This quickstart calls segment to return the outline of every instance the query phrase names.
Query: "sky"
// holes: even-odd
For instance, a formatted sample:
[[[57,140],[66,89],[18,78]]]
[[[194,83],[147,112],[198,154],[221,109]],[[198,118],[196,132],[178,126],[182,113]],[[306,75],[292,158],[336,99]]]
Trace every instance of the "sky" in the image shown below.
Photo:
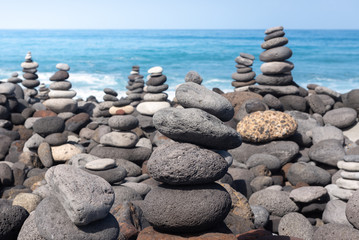
[[[273,26],[283,25],[287,29],[359,29],[359,0],[234,0],[63,0],[59,1],[45,0],[0,0],[0,29],[263,29]]]

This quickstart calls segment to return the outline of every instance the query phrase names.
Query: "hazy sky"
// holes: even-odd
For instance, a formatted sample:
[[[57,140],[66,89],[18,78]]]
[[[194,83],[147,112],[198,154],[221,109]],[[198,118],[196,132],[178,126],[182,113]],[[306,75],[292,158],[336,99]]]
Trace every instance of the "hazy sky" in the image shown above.
[[[50,0],[0,0],[0,29],[263,29],[273,26],[282,25],[287,29],[359,29],[359,0],[244,0],[108,0],[60,0],[56,1]]]

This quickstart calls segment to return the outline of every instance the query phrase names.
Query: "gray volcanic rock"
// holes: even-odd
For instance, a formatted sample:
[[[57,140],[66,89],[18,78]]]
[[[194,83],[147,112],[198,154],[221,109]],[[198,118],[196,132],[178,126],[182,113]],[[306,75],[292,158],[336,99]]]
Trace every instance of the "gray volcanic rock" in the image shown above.
[[[272,141],[269,143],[257,145],[257,144],[242,143],[240,147],[230,150],[229,151],[234,160],[242,163],[246,163],[249,158],[254,154],[259,153],[263,153],[272,155],[277,157],[281,162],[282,166],[291,160],[299,151],[299,146],[295,142],[289,141]]]
[[[180,185],[201,184],[213,182],[223,177],[227,171],[228,165],[222,156],[212,151],[205,149],[203,149],[195,145],[187,143],[171,143],[169,144],[164,144],[158,147],[152,154],[147,164],[147,168],[150,174],[155,180],[173,185]]]
[[[354,109],[350,108],[343,107],[343,108],[334,109],[327,112],[323,117],[324,123],[326,124],[330,124],[337,127],[341,129],[349,127],[355,123],[357,117],[357,113]]]
[[[18,234],[24,222],[29,215],[29,214],[23,207],[19,206],[13,206],[10,204],[1,204],[0,202],[0,239],[8,240],[7,239],[11,240],[13,239],[17,239]]]
[[[250,81],[254,79],[256,75],[255,72],[249,72],[245,73],[233,73],[232,75],[232,79],[240,82],[246,82]]]
[[[295,202],[308,203],[313,202],[321,198],[327,194],[327,190],[323,187],[317,186],[305,186],[303,187],[297,188],[291,191],[290,194],[290,198]]]
[[[284,110],[288,110],[289,111],[294,110],[302,112],[306,112],[307,107],[307,103],[305,99],[303,97],[295,95],[286,95],[279,98],[284,108]]]
[[[35,217],[35,211],[32,211],[29,216],[25,221],[22,226],[17,239],[20,240],[47,240],[41,236],[36,226]]]
[[[270,94],[266,94],[263,98],[263,102],[270,108],[272,108],[276,110],[283,110],[283,105],[280,100],[276,97]]]
[[[359,239],[359,230],[353,228],[345,225],[333,223],[329,223],[319,227],[315,232],[313,236],[313,240],[337,240],[341,239],[352,240]]]
[[[55,72],[55,74],[54,74],[50,77],[50,81],[61,81],[65,80],[69,78],[69,73],[67,71],[63,71],[62,70]]]
[[[256,77],[256,81],[258,84],[265,85],[271,85],[282,86],[289,85],[292,83],[293,79],[292,75],[290,74],[269,75],[265,75],[261,74]]]
[[[59,199],[71,221],[78,225],[86,225],[97,220],[105,218],[109,211],[114,201],[114,194],[110,185],[103,179],[97,176],[92,175],[75,167],[68,165],[58,165],[51,168],[45,173],[45,179],[53,191],[53,195]],[[84,199],[88,199],[85,202]]]
[[[310,164],[302,162],[292,164],[287,174],[287,177],[289,181],[292,185],[296,185],[298,183],[303,182],[309,184],[309,185],[324,186],[330,183],[331,179],[330,173],[321,168]]]
[[[250,206],[251,205],[259,205],[267,209],[268,212],[274,215],[279,216],[283,216],[288,213],[293,212],[295,212],[299,210],[298,206],[289,198],[289,194],[288,192],[266,189],[253,193],[249,199]]]
[[[115,192],[115,197],[113,205],[111,209],[111,211],[115,208],[120,204],[127,201],[143,200],[143,199],[140,194],[133,189],[129,187],[124,186],[120,185],[122,186],[113,186],[114,194]]]
[[[0,159],[4,159],[6,156],[11,145],[12,139],[8,136],[1,134],[0,135]]]
[[[282,217],[279,223],[278,230],[279,235],[286,236],[296,237],[305,240],[312,240],[312,237],[314,233],[314,231],[313,227],[307,218],[301,214],[293,212],[294,213],[289,213]]]
[[[208,229],[225,219],[230,210],[231,206],[231,199],[229,194],[224,188],[217,184],[208,184],[206,185],[202,185],[175,187],[174,186],[162,185],[160,187],[154,188],[146,195],[143,206],[142,208],[146,219],[158,230],[169,232],[182,232],[186,233],[193,232],[197,232]]]
[[[264,41],[267,41],[274,38],[282,37],[286,34],[285,33],[284,31],[276,31],[274,32],[269,34],[264,37]]]
[[[41,201],[41,202],[36,209],[35,214],[35,222],[40,235],[47,239],[64,240],[71,240],[75,239],[88,240],[101,240],[105,239],[116,240],[119,232],[119,226],[117,220],[110,214],[103,216],[106,218],[91,223],[85,226],[76,226],[71,220],[67,214],[60,201],[54,197],[48,197]]]
[[[312,160],[332,166],[336,167],[337,166],[337,162],[343,158],[345,154],[345,152],[341,142],[335,139],[327,139],[329,140],[324,140],[317,143],[312,146],[309,151],[309,156]]]
[[[260,68],[263,74],[273,75],[274,74],[280,74],[284,73],[289,72],[294,69],[294,64],[288,61],[272,61],[274,62],[270,62],[262,64]]]
[[[48,168],[52,166],[54,162],[53,159],[51,151],[51,147],[47,142],[43,142],[39,145],[38,150],[38,155],[41,162],[44,166],[44,167],[48,167]]]
[[[164,85],[154,86],[150,86],[152,85],[147,86],[147,88],[146,88],[148,93],[160,93],[168,89],[169,86],[166,84],[162,84]]]
[[[356,191],[348,201],[346,207],[345,213],[348,220],[355,228],[358,228],[359,226],[359,212],[358,208],[359,202],[359,191]]]
[[[292,56],[292,52],[290,48],[283,46],[279,46],[281,47],[277,47],[269,49],[261,53],[259,58],[260,58],[261,61],[266,62],[279,61],[283,61],[290,58]]]
[[[278,31],[283,31],[284,27],[283,29],[283,26],[275,26],[277,27],[272,27],[265,30],[265,34],[267,35]]]
[[[342,96],[343,99],[343,103],[345,107],[353,108],[354,109],[358,112],[359,112],[359,89],[356,89],[352,90],[346,94]]]
[[[341,142],[342,143],[344,143],[344,136],[342,131],[336,127],[332,126],[327,126],[321,127],[323,126],[318,126],[311,129],[312,134],[312,138],[313,144],[316,144],[320,142],[321,141],[331,139],[335,139]]]
[[[254,215],[254,227],[257,228],[264,227],[267,225],[269,218],[269,213],[264,207],[257,205],[250,205],[251,209]]]
[[[263,95],[267,94],[271,94],[275,96],[292,95],[297,95],[299,92],[299,88],[298,88],[295,86],[290,85],[288,86],[278,86],[260,85],[251,85],[253,86],[249,86],[249,90],[256,93]]]
[[[125,131],[133,129],[137,127],[139,123],[138,119],[135,117],[131,115],[124,115],[122,116],[113,116],[109,118],[108,123],[108,124],[111,128],[116,129],[123,131]]]
[[[198,73],[194,71],[191,71],[187,73],[185,77],[185,82],[193,82],[197,84],[201,84],[203,79],[202,78]]]
[[[127,172],[123,167],[117,166],[117,167],[105,170],[90,170],[85,168],[81,169],[93,175],[95,175],[100,177],[104,179],[109,183],[112,184],[117,183],[124,179],[126,177],[127,173]]]
[[[275,156],[269,154],[263,153],[256,153],[249,157],[249,158],[246,163],[247,167],[250,168],[260,165],[265,165],[270,171],[274,171],[278,170],[281,166],[281,161]]]
[[[108,147],[100,145],[99,145],[90,150],[90,154],[101,158],[110,158],[115,159],[120,158],[128,160],[132,162],[138,163],[142,163],[143,162],[149,158],[152,152],[151,149],[149,149],[145,147],[138,147],[127,149],[126,148]]]
[[[67,81],[60,81],[58,82],[54,82],[50,84],[49,88],[52,90],[66,90],[64,91],[71,89],[72,85],[71,82]]]
[[[180,85],[176,90],[176,97],[179,104],[186,108],[198,108],[203,110],[217,117],[223,121],[228,121],[232,118],[234,114],[234,110],[230,102],[224,97],[210,90],[203,86],[193,83],[189,82]]]
[[[153,122],[157,130],[166,136],[174,140],[196,144],[210,148],[219,149],[229,149],[238,147],[241,143],[241,137],[234,129],[224,125],[224,123],[214,116],[202,110],[193,108],[184,109],[169,108],[163,109],[155,113],[153,117]]]
[[[47,136],[48,135],[54,133],[58,133],[63,131],[65,126],[64,121],[62,118],[58,117],[54,116],[56,117],[44,117],[39,119],[34,122],[33,127],[34,132],[38,133],[38,134]]]
[[[275,37],[277,38],[273,38],[266,41],[261,44],[261,48],[266,49],[267,49],[283,46],[287,44],[288,43],[288,39],[285,37]]]
[[[330,200],[326,205],[325,209],[322,216],[322,219],[324,223],[334,223],[346,225],[351,227],[352,226],[348,220],[345,213],[347,203],[341,200]]]

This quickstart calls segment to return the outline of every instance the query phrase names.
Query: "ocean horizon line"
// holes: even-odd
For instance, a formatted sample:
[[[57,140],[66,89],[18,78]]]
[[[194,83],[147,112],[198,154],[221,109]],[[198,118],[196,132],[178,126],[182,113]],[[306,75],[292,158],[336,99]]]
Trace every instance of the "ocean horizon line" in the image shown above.
[[[174,29],[170,28],[147,29],[143,28],[117,28],[119,29],[113,28],[104,29],[90,28],[78,28],[74,29],[68,28],[43,28],[23,29],[19,28],[9,29],[5,28],[1,29],[0,27],[0,31],[203,31],[228,31],[232,30],[239,31],[237,30],[254,31],[264,30],[267,28],[237,28],[239,29],[233,28],[178,28]],[[336,28],[331,29],[327,28],[319,29],[292,28],[285,28],[286,32],[288,29],[289,31],[293,30],[300,31],[359,31],[359,29],[350,29],[352,28],[344,29],[334,29]]]

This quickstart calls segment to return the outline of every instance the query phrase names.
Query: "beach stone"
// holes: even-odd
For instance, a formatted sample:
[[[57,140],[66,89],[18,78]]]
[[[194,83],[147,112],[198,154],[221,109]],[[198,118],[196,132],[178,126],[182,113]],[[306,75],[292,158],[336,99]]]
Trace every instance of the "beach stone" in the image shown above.
[[[50,134],[55,133],[62,132],[64,129],[65,123],[64,125],[64,120],[58,117],[43,117],[34,122],[33,127],[32,127],[34,131],[35,132],[41,135],[46,136]]]
[[[250,185],[252,189],[253,192],[256,192],[260,190],[265,189],[269,186],[273,185],[273,181],[271,177],[267,176],[256,176],[250,183]]]
[[[112,214],[105,215],[105,218],[88,224],[84,226],[77,226],[73,223],[62,205],[61,201],[53,197],[48,197],[41,202],[35,212],[35,222],[40,235],[47,239],[87,239],[92,240],[111,239],[116,240],[119,232],[118,223]]]
[[[132,162],[124,159],[121,159],[117,158],[116,160],[116,164],[119,166],[123,167],[126,171],[127,173],[127,177],[133,177],[138,176],[142,174],[141,168],[139,166]]]
[[[50,77],[50,81],[61,81],[65,80],[69,78],[69,73],[66,71],[58,70],[60,71],[55,72],[55,74],[54,74]]]
[[[153,86],[150,85],[148,87],[147,85],[146,92],[151,93],[160,93],[167,90],[169,86],[166,84],[161,84],[163,85]]]
[[[280,74],[284,73],[289,72],[294,69],[294,64],[288,61],[271,61],[273,62],[268,62],[261,65],[260,70],[261,70],[263,74],[273,75],[276,74]]]
[[[99,157],[84,153],[79,153],[81,154],[77,154],[72,157],[71,158],[68,162],[68,165],[71,165],[78,168],[85,167],[85,165],[89,162],[99,159]]]
[[[322,219],[324,223],[332,223],[341,224],[352,227],[347,218],[345,213],[346,205],[347,205],[344,201],[338,200],[330,200],[326,205],[325,209],[322,216]]]
[[[320,142],[321,141],[331,139],[335,139],[341,142],[342,143],[344,142],[344,138],[343,133],[341,130],[336,127],[332,126],[325,126],[323,127],[319,126],[311,129],[312,137],[313,144],[316,144]]]
[[[20,206],[24,208],[30,213],[35,210],[35,209],[42,199],[41,197],[35,194],[29,193],[21,193],[17,194],[13,201],[12,205],[15,206]]]
[[[185,78],[185,82],[193,82],[197,84],[201,84],[203,79],[202,78],[197,72],[193,71],[189,71],[186,75]]]
[[[101,158],[109,158],[116,159],[120,157],[120,158],[136,163],[141,164],[150,157],[150,156],[152,152],[150,149],[144,147],[126,148],[108,147],[100,145],[95,146],[92,150],[91,148],[90,154]]]
[[[342,171],[341,171],[340,174],[341,177],[345,179],[355,180],[359,180],[359,172]]]
[[[229,121],[233,117],[234,111],[232,106],[230,102],[224,97],[210,90],[203,86],[194,83],[188,82],[190,83],[181,84],[176,90],[176,97],[179,104],[186,108],[198,108],[203,110],[217,117],[223,121]]]
[[[43,165],[48,168],[52,166],[54,162],[52,157],[51,146],[46,142],[42,142],[39,146],[37,152],[40,160]]]
[[[45,142],[52,146],[57,146],[65,144],[67,141],[67,134],[65,133],[54,133],[47,135],[45,138]]]
[[[106,158],[104,159],[97,159],[89,162],[85,164],[85,168],[91,170],[105,170],[113,168],[116,166],[116,161],[113,159]]]
[[[237,68],[237,73],[247,73],[252,71],[253,70],[252,67],[239,67],[241,68]]]
[[[253,55],[246,53],[241,52],[240,55],[241,57],[246,58],[251,60],[255,60],[255,57]]]
[[[264,165],[271,171],[276,171],[281,168],[281,163],[279,159],[275,156],[269,154],[263,153],[256,153],[258,154],[253,154],[253,155],[249,157],[246,163],[247,167],[250,168],[260,165]]]
[[[359,237],[359,231],[355,228],[340,224],[334,223],[330,223],[319,227],[314,233],[313,238],[313,240],[326,240],[351,239],[358,239]]]
[[[256,75],[255,72],[251,71],[253,72],[243,73],[237,73],[237,72],[232,74],[232,79],[240,82],[246,82],[250,81],[254,79]]]
[[[22,226],[29,214],[23,207],[19,206],[12,206],[9,204],[0,204],[0,239],[10,239],[17,239],[18,234]]]
[[[40,136],[41,135],[34,133],[36,134],[34,134],[26,141],[24,146],[30,149],[37,149],[39,146],[44,140],[44,138]]]
[[[11,83],[0,83],[0,94],[9,95],[13,94],[15,90],[15,84]]]
[[[346,170],[352,172],[359,172],[359,162],[354,162],[342,161],[338,161],[337,164],[338,168],[344,170]]]
[[[137,106],[136,110],[140,113],[146,115],[152,116],[153,115],[158,111],[165,108],[169,108],[170,107],[170,103],[168,102],[158,101],[160,102],[154,101],[152,102],[143,102],[138,105]]]
[[[231,85],[236,88],[239,88],[255,84],[256,82],[254,78],[253,80],[252,80],[245,82],[236,81],[232,81]]]
[[[253,62],[253,60],[239,56],[237,58],[236,56],[235,62],[242,65],[247,66],[252,66]]]
[[[283,37],[285,34],[285,32],[281,30],[277,31],[276,31],[269,34],[264,37],[264,40],[267,41],[271,39],[279,37]]]
[[[127,131],[136,128],[139,124],[139,122],[137,118],[131,115],[126,115],[124,116],[113,116],[110,118],[109,119],[108,124],[111,128],[123,131]]]
[[[327,190],[323,187],[319,186],[305,186],[292,190],[290,193],[289,197],[295,202],[308,203],[313,202],[323,197],[327,194]]]
[[[278,31],[283,31],[284,27],[283,29],[283,26],[275,26],[277,27],[272,27],[265,30],[265,34],[267,35]]]
[[[58,146],[52,146],[51,149],[52,156],[54,161],[57,162],[62,162],[70,160],[74,155],[78,154],[83,152],[83,149],[82,149],[77,146],[67,143],[69,144],[65,144]]]
[[[54,112],[49,110],[38,110],[36,111],[35,111],[32,117],[36,118],[39,117],[43,118],[46,117],[55,117],[58,115]]]
[[[359,188],[359,181],[355,180],[352,180],[340,178],[338,180],[337,178],[336,184],[338,187],[351,190],[358,190]]]
[[[347,129],[343,130],[343,135],[347,137],[348,138],[353,142],[356,142],[359,138],[359,123],[355,123],[353,126]]]
[[[293,118],[288,114],[280,112],[274,111],[266,111],[262,112],[258,111],[246,116],[238,123],[237,128],[237,132],[239,132],[243,139],[243,141],[256,143],[259,142],[268,142],[273,140],[282,139],[286,138],[294,134],[297,128],[297,124],[294,118]]]
[[[59,82],[54,82],[49,85],[49,88],[52,90],[58,90],[65,91],[71,89],[72,85],[71,82],[67,81],[57,81]]]
[[[231,200],[230,195],[226,192],[224,188],[217,184],[206,184],[208,185],[172,187],[164,185],[160,187],[154,188],[147,194],[142,208],[146,219],[153,225],[155,229],[168,232],[198,232],[210,228],[224,219],[230,211],[231,205]],[[191,203],[201,201],[200,205]]]
[[[357,113],[354,109],[350,108],[343,107],[343,108],[334,109],[327,112],[323,117],[324,123],[326,124],[330,124],[341,129],[346,128],[351,126],[356,122],[357,114]]]
[[[257,228],[264,228],[267,224],[269,220],[269,213],[264,207],[257,205],[251,205],[250,207],[254,215],[254,227]]]
[[[112,115],[119,115],[130,114],[134,112],[135,108],[133,106],[129,105],[122,107],[110,107],[109,112]]]
[[[54,98],[68,98],[70,99],[76,96],[76,91],[72,90],[51,90],[48,94],[49,97],[53,99]]]
[[[104,88],[104,91],[105,93],[116,97],[117,95],[118,97],[118,94],[114,89],[108,88]]]
[[[113,205],[111,209],[111,212],[119,205],[125,202],[130,202],[138,200],[143,200],[143,199],[139,193],[138,193],[133,189],[132,188],[120,185],[121,186],[114,186],[112,187],[115,194],[115,197]]]
[[[345,211],[348,221],[356,228],[358,228],[359,224],[358,209],[359,195],[357,190],[349,199],[347,203]]]
[[[308,103],[310,107],[313,111],[314,113],[318,113],[318,114],[322,115],[327,111],[326,106],[322,100],[318,95],[314,94],[312,94],[306,98]]]
[[[0,185],[3,186],[9,186],[13,185],[14,180],[13,175],[12,169],[6,163],[2,162],[0,162]]]
[[[307,185],[324,186],[330,183],[331,179],[330,173],[321,168],[308,163],[300,162],[291,165],[288,172],[286,176],[291,184],[295,185],[302,182],[309,184]]]
[[[345,152],[341,142],[335,139],[330,139],[326,140],[323,140],[318,143],[314,144],[309,150],[309,156],[312,160],[332,166],[336,167],[337,165],[338,160],[342,159],[345,154]]]
[[[106,134],[101,137],[100,142],[101,144],[106,145],[117,147],[121,147],[130,148],[134,147],[138,141],[138,137],[135,133],[129,132],[111,132]]]
[[[192,144],[186,143],[170,143],[168,144],[164,144],[155,149],[150,158],[147,164],[147,168],[150,174],[155,180],[169,184],[176,185],[204,184],[212,182],[222,178],[227,171],[228,166],[227,163],[222,156],[210,150],[204,149]]]
[[[65,71],[69,71],[70,70],[70,66],[68,64],[64,63],[58,63],[57,65],[56,63],[56,68],[59,70]]]
[[[355,191],[355,190],[346,189],[338,187],[336,184],[330,184],[326,186],[325,186],[331,199],[340,199],[346,201],[352,196]],[[335,182],[332,183],[336,183],[336,180]]]
[[[295,95],[287,95],[279,98],[283,106],[284,110],[290,111],[294,110],[302,112],[306,112],[307,107],[307,103],[305,99],[305,98]]]
[[[0,159],[4,159],[6,156],[8,152],[11,145],[12,139],[8,136],[1,134],[0,135]]]
[[[143,96],[143,100],[146,101],[166,101],[168,96],[166,93],[147,93]]]
[[[270,94],[266,94],[263,98],[263,101],[269,108],[273,108],[275,110],[283,110],[283,105],[279,99],[274,96]]]
[[[359,89],[353,89],[347,93],[345,98],[343,98],[343,103],[345,107],[353,108],[354,109],[358,112],[359,110]]]
[[[151,187],[148,185],[144,183],[127,182],[124,183],[120,185],[131,188],[141,195],[141,197],[145,197],[147,193],[151,190]]]
[[[275,96],[292,95],[296,95],[299,93],[299,89],[296,87],[291,85],[289,86],[277,86],[259,85],[251,85],[253,86],[249,86],[249,90],[256,93],[263,95],[267,94],[271,94]]]
[[[36,80],[26,80],[26,79],[22,81],[22,85],[26,87],[27,88],[31,89],[37,87],[39,84],[40,86],[40,81]]]
[[[163,68],[159,66],[156,66],[151,68],[148,70],[149,75],[150,74],[155,74],[162,73],[163,72]]]
[[[76,115],[65,121],[65,129],[66,131],[70,131],[76,133],[77,133],[84,127],[89,123],[90,119],[90,115],[86,113],[80,113]]]
[[[316,88],[314,89],[317,94],[325,94],[336,99],[340,98],[341,95],[337,92],[333,90],[323,86],[316,86],[318,87],[314,87]]]
[[[75,100],[67,98],[59,98],[55,99],[49,99],[43,102],[44,105],[48,108],[56,113],[67,112],[76,112],[77,108],[77,103]]]
[[[204,146],[209,148],[220,149],[229,149],[237,147],[241,144],[241,137],[235,130],[224,125],[223,122],[214,116],[202,110],[193,108],[183,109],[167,108],[157,112],[153,117],[153,122],[157,130],[166,136],[174,140],[187,142]]]
[[[275,47],[267,50],[261,53],[259,57],[261,61],[265,62],[282,61],[283,61],[290,58],[292,56],[292,52],[289,48],[284,46],[279,46],[281,47]]]
[[[67,165],[58,165],[51,168],[46,172],[45,177],[46,181],[52,189],[54,195],[61,203],[72,222],[79,226],[86,225],[97,220],[105,218],[109,211],[114,201],[114,193],[110,185],[101,178],[87,173],[75,167]],[[87,201],[83,203],[83,199],[87,199]],[[92,184],[86,184],[90,182]]]
[[[25,221],[22,226],[17,239],[20,240],[47,240],[41,236],[36,226],[35,217],[35,212],[31,212],[29,216]]]
[[[282,217],[286,214],[291,212],[295,212],[299,210],[298,206],[289,198],[289,193],[282,191],[263,189],[252,194],[249,200],[250,205],[258,205],[263,207],[271,214]]]
[[[114,96],[109,94],[105,94],[103,97],[103,100],[106,101],[117,101],[118,99],[118,98]]]
[[[261,74],[256,77],[256,81],[258,84],[265,85],[269,85],[282,86],[289,85],[292,83],[293,79],[292,75],[290,74],[268,75],[265,75]]]
[[[110,169],[102,170],[92,170],[85,168],[83,170],[93,175],[99,176],[100,177],[107,181],[110,184],[118,183],[122,181],[126,176],[127,173],[125,169],[121,167],[117,166],[115,167]]]
[[[269,49],[286,45],[288,43],[288,39],[285,37],[275,37],[277,38],[273,38],[266,41],[261,44],[261,48],[265,49]]]
[[[311,224],[307,218],[302,215],[303,214],[292,212],[294,213],[289,213],[282,217],[279,223],[278,230],[279,235],[286,236],[297,237],[304,240],[312,240],[312,237],[314,233],[314,230]]]

